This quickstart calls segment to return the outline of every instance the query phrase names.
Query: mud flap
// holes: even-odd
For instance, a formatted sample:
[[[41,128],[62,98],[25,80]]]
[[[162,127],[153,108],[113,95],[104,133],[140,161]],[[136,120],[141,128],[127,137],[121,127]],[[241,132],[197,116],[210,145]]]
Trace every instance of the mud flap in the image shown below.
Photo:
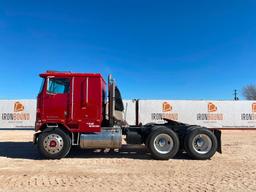
[[[37,144],[37,139],[39,135],[41,132],[38,132],[34,134],[33,137],[33,144]]]
[[[217,152],[222,153],[221,138],[221,131],[217,129],[216,129],[214,130],[213,131],[213,132],[217,139],[218,144],[217,148]]]

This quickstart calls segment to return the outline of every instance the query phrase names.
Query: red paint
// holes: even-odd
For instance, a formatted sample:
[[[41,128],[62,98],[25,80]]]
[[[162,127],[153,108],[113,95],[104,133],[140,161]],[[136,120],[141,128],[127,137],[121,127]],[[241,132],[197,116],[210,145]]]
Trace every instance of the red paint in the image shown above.
[[[104,117],[103,112],[103,108],[104,104],[103,94],[106,95],[106,84],[104,80],[100,74],[75,73],[63,72],[47,72],[39,75],[45,79],[42,91],[38,94],[37,101],[36,131],[41,130],[45,124],[55,123],[62,124],[72,132],[100,132],[102,122]],[[47,85],[48,83],[47,78],[65,78],[69,79],[69,92],[65,93],[56,93],[52,94],[47,92]]]
[[[56,141],[52,140],[51,142],[50,140],[50,147],[56,147],[57,144]]]

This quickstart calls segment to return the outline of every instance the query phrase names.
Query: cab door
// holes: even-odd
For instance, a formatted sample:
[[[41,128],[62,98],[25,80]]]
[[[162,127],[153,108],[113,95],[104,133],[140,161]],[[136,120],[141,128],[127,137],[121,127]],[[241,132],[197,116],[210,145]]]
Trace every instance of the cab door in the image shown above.
[[[50,121],[54,121],[58,122],[60,121],[64,123],[67,121],[69,112],[69,107],[68,109],[69,103],[70,82],[70,78],[49,77],[47,79],[46,95],[45,93],[43,101],[44,101],[44,114],[47,120]]]

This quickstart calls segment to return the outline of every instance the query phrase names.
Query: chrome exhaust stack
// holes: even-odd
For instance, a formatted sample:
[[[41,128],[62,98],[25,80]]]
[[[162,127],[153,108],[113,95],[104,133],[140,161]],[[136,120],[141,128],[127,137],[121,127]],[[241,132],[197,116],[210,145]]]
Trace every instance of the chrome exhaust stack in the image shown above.
[[[85,134],[81,134],[80,137],[80,148],[84,149],[97,148],[113,148],[111,149],[121,148],[122,142],[122,131],[120,127],[113,127],[109,128],[102,128],[102,131],[99,133]]]
[[[109,125],[107,126],[111,127],[114,126],[114,119],[115,103],[115,82],[112,77],[112,75],[109,75],[108,78],[108,93],[109,91],[108,95],[109,99],[108,97],[108,113]]]

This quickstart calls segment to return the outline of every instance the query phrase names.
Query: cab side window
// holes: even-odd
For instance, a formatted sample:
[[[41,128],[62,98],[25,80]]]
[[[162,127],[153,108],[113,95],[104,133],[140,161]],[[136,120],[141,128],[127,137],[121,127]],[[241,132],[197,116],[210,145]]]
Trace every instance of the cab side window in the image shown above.
[[[70,79],[66,78],[50,78],[48,82],[47,91],[47,92],[51,93],[60,94],[69,93],[70,87]]]

